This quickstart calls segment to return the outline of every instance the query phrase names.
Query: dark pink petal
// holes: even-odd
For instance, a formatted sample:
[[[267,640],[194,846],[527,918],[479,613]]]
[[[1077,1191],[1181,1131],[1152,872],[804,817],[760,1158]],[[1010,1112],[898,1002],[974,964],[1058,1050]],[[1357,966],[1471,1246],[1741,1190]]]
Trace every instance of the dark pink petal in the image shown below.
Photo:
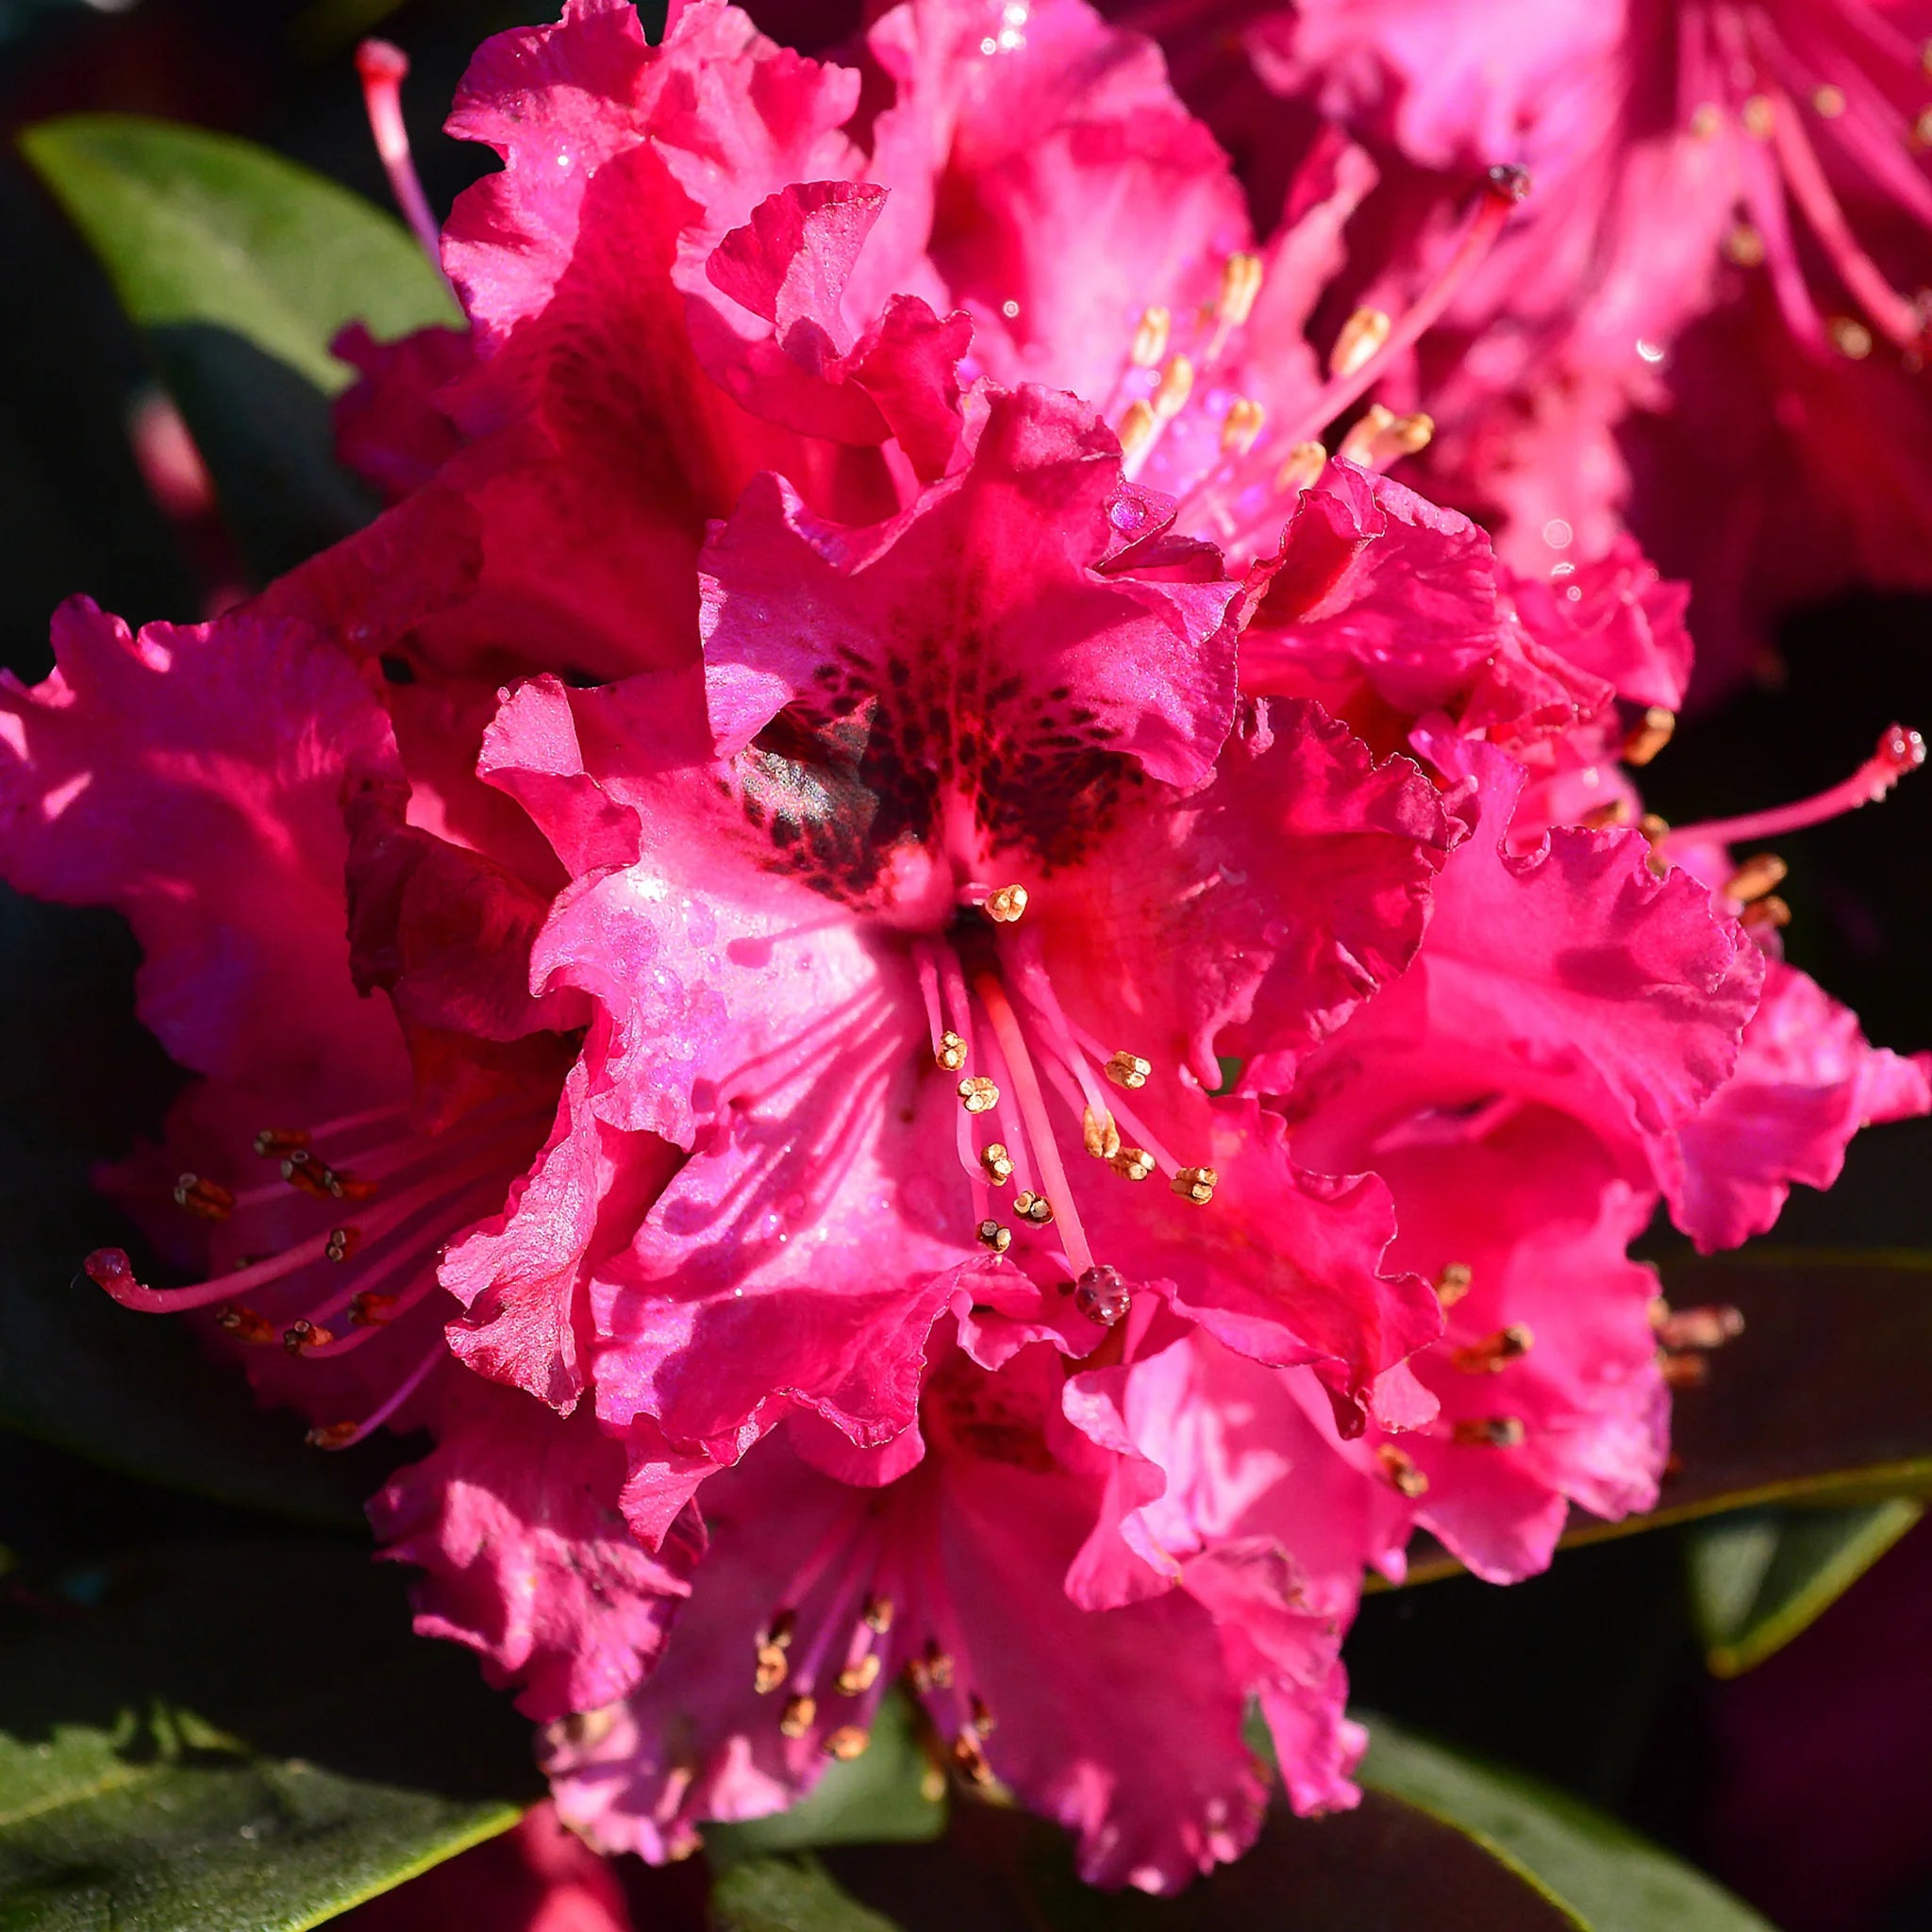
[[[446,327],[427,327],[393,342],[376,341],[360,324],[352,324],[331,343],[331,352],[358,370],[360,379],[336,400],[333,414],[338,458],[392,501],[424,485],[460,446],[460,432],[436,403],[438,392],[472,368],[473,353],[468,333]]]
[[[1862,1126],[1932,1111],[1932,1061],[1924,1054],[1907,1058],[1867,1045],[1853,1013],[1827,996],[1809,977],[1777,959],[1767,966],[1762,1000],[1745,1030],[1734,1074],[1677,1134],[1683,1167],[1671,1191],[1672,1217],[1706,1252],[1733,1246],[1772,1227],[1794,1181],[1824,1190],[1837,1182],[1848,1141]]]
[[[417,1633],[462,1641],[477,1652],[493,1685],[519,1687],[518,1707],[540,1721],[603,1707],[631,1690],[658,1659],[674,1612],[690,1591],[691,1548],[652,1559],[631,1538],[616,1503],[624,1473],[624,1454],[584,1416],[566,1422],[523,1395],[460,1375],[450,1381],[432,1456],[400,1472],[371,1504],[371,1520],[388,1558],[415,1564],[425,1573],[415,1588]]]

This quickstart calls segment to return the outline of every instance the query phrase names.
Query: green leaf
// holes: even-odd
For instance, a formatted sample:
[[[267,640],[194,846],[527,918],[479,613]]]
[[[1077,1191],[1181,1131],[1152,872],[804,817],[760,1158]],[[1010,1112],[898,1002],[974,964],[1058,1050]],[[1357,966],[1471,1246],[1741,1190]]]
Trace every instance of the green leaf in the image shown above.
[[[224,511],[253,569],[272,575],[365,521],[373,506],[359,487],[333,463],[328,402],[353,374],[328,348],[344,323],[361,319],[379,340],[460,318],[446,286],[399,223],[325,177],[237,138],[130,115],[83,114],[44,122],[21,135],[22,151],[79,227],[107,270],[128,315],[139,326],[216,480]]]
[[[771,1817],[741,1824],[707,1825],[704,1835],[707,1854],[715,1868],[767,1854],[844,1842],[927,1841],[941,1837],[945,1827],[944,1786],[929,1790],[929,1765],[918,1743],[911,1708],[904,1696],[895,1692],[881,1703],[866,1751],[857,1758],[830,1763],[813,1791],[797,1806]]]
[[[137,953],[124,924],[109,913],[42,906],[0,889],[0,1007],[12,1020],[8,1052],[0,1061],[0,1222],[8,1233],[0,1266],[0,1424],[144,1479],[289,1517],[360,1530],[362,1504],[395,1459],[395,1444],[375,1442],[334,1456],[306,1446],[303,1423],[291,1411],[262,1412],[236,1365],[209,1357],[182,1323],[136,1314],[114,1304],[77,1271],[91,1248],[133,1238],[87,1178],[92,1159],[121,1153],[137,1129],[153,1124],[178,1076],[131,1018],[130,980]],[[149,1120],[108,1122],[108,1100],[144,1087]]]
[[[1835,1507],[1771,1507],[1736,1513],[1692,1526],[1686,1537],[1685,1557],[1693,1612],[1712,1674],[1733,1677],[1757,1665],[1807,1628],[1921,1519],[1924,1506],[1909,1498],[1896,1498],[1867,1505]]]
[[[900,1932],[896,1923],[863,1906],[843,1890],[817,1860],[761,1856],[733,1867],[721,1877],[710,1899],[710,1921],[715,1932]]]
[[[1663,1263],[1665,1293],[1674,1307],[1732,1304],[1745,1316],[1743,1333],[1712,1355],[1707,1383],[1677,1391],[1673,1404],[1673,1462],[1657,1511],[1610,1524],[1574,1511],[1565,1544],[1586,1543],[1739,1509],[1774,1504],[1845,1505],[1932,1494],[1932,1407],[1923,1393],[1932,1379],[1932,1255],[1905,1252],[1818,1253],[1766,1248],[1722,1258],[1683,1257]],[[1410,1582],[1431,1581],[1460,1568],[1444,1551],[1419,1544],[1411,1558]]]
[[[373,1566],[366,1545],[321,1541],[185,1548],[17,1590],[0,1647],[0,1928],[22,1932],[301,1932],[512,1824],[535,1793],[525,1724],[482,1684],[470,1658],[412,1637],[401,1577]]]
[[[1771,1932],[1766,1922],[1708,1879],[1623,1825],[1565,1794],[1507,1771],[1468,1759],[1402,1731],[1385,1720],[1373,1720],[1371,1748],[1360,1774],[1363,1782],[1453,1825],[1526,1878],[1588,1932]]]

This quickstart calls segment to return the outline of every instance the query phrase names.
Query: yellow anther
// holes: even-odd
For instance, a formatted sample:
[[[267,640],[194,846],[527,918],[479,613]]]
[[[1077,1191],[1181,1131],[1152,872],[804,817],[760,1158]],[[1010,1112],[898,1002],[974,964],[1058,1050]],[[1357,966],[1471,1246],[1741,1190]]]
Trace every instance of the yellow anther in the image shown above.
[[[1704,1355],[1696,1353],[1661,1353],[1657,1358],[1657,1366],[1665,1385],[1674,1390],[1700,1386],[1709,1379],[1709,1362]]]
[[[1918,112],[1910,125],[1909,137],[1912,143],[1920,147],[1932,146],[1932,106]]]
[[[843,1668],[837,1676],[836,1687],[840,1693],[846,1696],[857,1696],[871,1689],[880,1674],[881,1661],[877,1653],[869,1653],[856,1662]]]
[[[1579,822],[1583,827],[1591,830],[1625,827],[1635,821],[1635,809],[1628,798],[1620,796],[1585,813]]]
[[[1054,1210],[1046,1196],[1028,1191],[1024,1191],[1015,1196],[1014,1208],[1018,1214],[1035,1225],[1049,1225],[1054,1218]]]
[[[953,1740],[952,1754],[955,1766],[967,1780],[976,1786],[985,1786],[991,1782],[991,1769],[976,1739],[968,1731],[962,1731]]]
[[[192,1173],[184,1173],[178,1178],[173,1194],[175,1204],[195,1217],[220,1222],[228,1220],[236,1203],[232,1191],[221,1184]]]
[[[1224,263],[1221,284],[1214,309],[1216,321],[1229,327],[1240,327],[1249,319],[1262,285],[1263,266],[1260,258],[1252,253],[1235,252]]]
[[[1014,1165],[1008,1149],[1003,1142],[989,1142],[979,1155],[980,1164],[990,1183],[994,1186],[1001,1186],[1010,1179],[1014,1172]]]
[[[326,1257],[331,1261],[339,1263],[345,1260],[360,1242],[360,1230],[352,1224],[331,1228],[325,1247]]]
[[[1862,360],[1871,355],[1874,340],[1869,328],[1854,318],[1835,315],[1826,325],[1828,334],[1834,346],[1848,359]]]
[[[1108,1078],[1115,1085],[1130,1091],[1144,1087],[1151,1074],[1151,1063],[1144,1058],[1122,1048],[1114,1052],[1108,1060],[1104,1070]]]
[[[996,1721],[981,1696],[976,1691],[969,1694],[969,1706],[972,1728],[982,1739],[991,1736],[996,1728]]]
[[[1010,1248],[1012,1238],[1011,1231],[995,1220],[989,1218],[978,1223],[975,1232],[980,1244],[997,1254],[1005,1254]]]
[[[1766,245],[1761,233],[1753,224],[1739,222],[1728,230],[1722,244],[1725,258],[1735,265],[1745,268],[1754,268],[1762,264],[1766,255]]]
[[[1118,1127],[1109,1113],[1103,1112],[1097,1115],[1091,1106],[1083,1110],[1083,1142],[1087,1153],[1095,1158],[1110,1159],[1120,1152],[1121,1139]]]
[[[874,1598],[869,1601],[863,1613],[863,1620],[869,1628],[876,1634],[884,1634],[890,1631],[894,1621],[895,1607],[892,1598]]]
[[[1144,1149],[1124,1144],[1108,1161],[1113,1173],[1124,1178],[1134,1181],[1141,1181],[1153,1174],[1157,1164],[1152,1155]]]
[[[843,1725],[830,1732],[824,1740],[823,1747],[827,1755],[841,1761],[849,1761],[862,1755],[869,1744],[869,1734],[863,1727],[856,1725]]]
[[[1625,738],[1622,750],[1623,762],[1640,768],[1650,762],[1671,742],[1677,719],[1673,711],[1661,706],[1651,706]]]
[[[1343,436],[1337,453],[1343,459],[1365,466],[1374,462],[1378,444],[1388,437],[1397,420],[1392,412],[1378,403],[1370,406]]]
[[[1729,1305],[1702,1306],[1673,1311],[1661,1301],[1653,1308],[1653,1323],[1661,1347],[1673,1350],[1712,1350],[1735,1339],[1744,1331],[1745,1322],[1741,1311]]]
[[[1155,368],[1166,354],[1171,329],[1172,314],[1165,306],[1151,305],[1142,311],[1134,334],[1129,359],[1135,367]]]
[[[1722,125],[1722,111],[1715,103],[1707,102],[1699,105],[1690,116],[1689,128],[1693,137],[1701,141],[1708,141],[1716,136]]]
[[[1740,915],[1740,923],[1749,927],[1781,928],[1790,924],[1792,915],[1789,903],[1775,893],[1769,893],[1747,905]]]
[[[1261,403],[1242,397],[1234,399],[1223,423],[1220,441],[1223,452],[1244,456],[1252,449],[1265,423],[1266,411]]]
[[[1124,458],[1136,458],[1150,445],[1159,426],[1152,406],[1146,400],[1136,400],[1127,406],[1116,428]]]
[[[1311,487],[1319,478],[1327,461],[1327,453],[1321,441],[1306,441],[1292,446],[1274,477],[1274,489],[1281,493],[1296,492]]]
[[[1391,435],[1398,454],[1414,455],[1427,447],[1434,436],[1436,425],[1433,418],[1425,412],[1418,411],[1396,417],[1391,426]]]
[[[1753,856],[1742,862],[1725,883],[1723,890],[1726,896],[1745,904],[1764,897],[1783,882],[1789,872],[1786,864],[1776,854],[1763,853]]]
[[[987,899],[984,909],[989,917],[997,923],[1008,924],[1016,923],[1025,911],[1028,902],[1028,892],[1023,885],[1013,884],[997,889]]]
[[[1774,131],[1774,111],[1772,101],[1765,95],[1756,94],[1747,99],[1740,111],[1740,121],[1746,132],[1756,139],[1767,142]]]
[[[1451,1357],[1453,1365],[1461,1372],[1476,1374],[1494,1373],[1525,1355],[1533,1345],[1534,1335],[1526,1324],[1510,1324],[1476,1343],[1455,1350]]]
[[[1153,413],[1159,425],[1171,420],[1185,408],[1192,389],[1194,371],[1192,362],[1185,355],[1174,355],[1167,362],[1150,400]]]
[[[1841,115],[1846,108],[1846,98],[1842,91],[1835,85],[1827,83],[1818,86],[1811,97],[1811,107],[1822,118],[1834,119]]]
[[[1406,1498],[1413,1500],[1424,1494],[1429,1487],[1428,1480],[1408,1454],[1392,1444],[1385,1443],[1376,1447],[1376,1457],[1391,1484]]]
[[[348,1446],[359,1434],[359,1425],[352,1422],[340,1422],[313,1427],[307,1432],[305,1440],[308,1445],[327,1450],[337,1450]]]
[[[1659,815],[1653,813],[1643,813],[1638,820],[1638,828],[1654,849],[1669,838],[1671,828],[1668,822]]]
[[[245,1342],[262,1345],[272,1341],[277,1337],[274,1324],[255,1310],[232,1304],[224,1304],[215,1309],[214,1320],[224,1331]]]
[[[1468,1294],[1473,1281],[1473,1272],[1468,1264],[1457,1262],[1445,1265],[1437,1277],[1435,1290],[1440,1305],[1445,1309],[1454,1307]]]
[[[1203,1166],[1180,1167],[1170,1182],[1171,1191],[1197,1205],[1206,1205],[1212,1201],[1219,1176],[1214,1169]]]
[[[1457,1421],[1454,1425],[1454,1439],[1459,1445],[1476,1447],[1512,1448],[1520,1445],[1524,1439],[1524,1426],[1520,1419],[1511,1415]]]
[[[778,1726],[782,1735],[793,1739],[801,1738],[808,1733],[816,1718],[817,1708],[816,1699],[808,1694],[800,1694],[791,1698],[786,1706]]]
[[[1357,372],[1387,342],[1392,327],[1391,318],[1386,310],[1365,306],[1356,309],[1342,325],[1329,352],[1328,368],[1332,375],[1346,376]]]
[[[960,1080],[957,1090],[966,1111],[971,1114],[984,1113],[998,1104],[999,1091],[994,1082],[985,1075],[974,1075]]]
[[[767,1642],[758,1648],[755,1674],[755,1690],[759,1694],[768,1694],[782,1686],[788,1674],[789,1666],[784,1649],[776,1643]]]
[[[960,1036],[950,1030],[942,1032],[935,1053],[935,1061],[944,1071],[958,1072],[965,1065],[967,1055],[966,1043]]]

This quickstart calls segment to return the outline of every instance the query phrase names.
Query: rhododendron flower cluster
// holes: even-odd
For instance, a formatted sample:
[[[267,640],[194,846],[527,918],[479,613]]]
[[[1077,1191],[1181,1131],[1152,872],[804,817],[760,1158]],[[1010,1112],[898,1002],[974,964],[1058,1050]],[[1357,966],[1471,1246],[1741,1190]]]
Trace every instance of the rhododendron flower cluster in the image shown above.
[[[1482,176],[1434,283],[1319,358],[1307,334],[1370,172],[1343,140],[1318,142],[1261,239],[1224,155],[1171,92],[1156,47],[1074,1],[906,0],[841,64],[777,47],[724,0],[691,0],[651,45],[625,0],[568,0],[561,21],[486,43],[450,123],[505,162],[458,201],[441,244],[468,327],[341,348],[364,372],[340,410],[343,452],[392,499],[376,522],[211,625],[131,630],[78,599],[56,619],[54,675],[0,696],[0,866],[26,891],[121,908],[142,944],[141,1013],[192,1081],[159,1149],[106,1177],[149,1238],[154,1267],[103,1248],[85,1273],[128,1307],[188,1314],[333,1448],[389,1424],[437,1439],[371,1506],[385,1552],[418,1568],[419,1628],[469,1644],[537,1724],[559,1816],[601,1848],[679,1857],[706,1822],[776,1811],[865,1745],[881,1698],[905,1685],[939,1759],[1070,1826],[1090,1879],[1172,1890],[1252,1840],[1269,1794],[1242,1725],[1257,1704],[1297,1810],[1355,1802],[1341,1643],[1368,1573],[1398,1581],[1419,1527],[1499,1583],[1546,1565],[1573,1504],[1607,1518],[1651,1507],[1668,1451],[1670,1392],[1732,1324],[1724,1309],[1668,1309],[1628,1247],[1660,1208],[1707,1249],[1768,1228],[1793,1181],[1827,1186],[1858,1126],[1932,1108],[1932,1063],[1883,1052],[1779,951],[1778,832],[1880,796],[1924,754],[1901,726],[1833,793],[1721,824],[1673,828],[1642,811],[1635,773],[1664,745],[1692,663],[1683,599],[1621,535],[1588,560],[1522,575],[1476,525],[1379,474],[1427,432],[1371,394],[1491,260],[1527,185],[1510,166]]]
[[[1932,14],[1907,0],[1772,0],[1444,8],[1424,0],[1300,0],[1295,6],[1112,8],[1164,37],[1184,90],[1240,147],[1251,187],[1269,197],[1320,126],[1341,125],[1366,145],[1380,185],[1365,203],[1353,299],[1382,326],[1440,273],[1469,183],[1498,162],[1527,167],[1537,185],[1530,206],[1461,287],[1391,392],[1395,408],[1427,408],[1438,434],[1411,467],[1425,488],[1487,516],[1510,561],[1527,572],[1596,560],[1630,524],[1665,565],[1695,582],[1701,688],[1713,692],[1763,658],[1771,625],[1794,605],[1858,580],[1923,591],[1932,550],[1925,355],[1932,261],[1932,105],[1924,58]]]

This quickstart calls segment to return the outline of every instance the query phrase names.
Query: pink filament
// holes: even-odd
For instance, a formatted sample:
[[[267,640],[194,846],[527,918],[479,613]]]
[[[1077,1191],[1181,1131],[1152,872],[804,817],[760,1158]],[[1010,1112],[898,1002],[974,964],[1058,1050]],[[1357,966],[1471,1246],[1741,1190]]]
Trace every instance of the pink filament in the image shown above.
[[[439,228],[418,176],[401,108],[401,83],[409,71],[408,57],[391,42],[372,38],[361,42],[355,57],[373,138],[397,204],[432,264],[441,271]]]

